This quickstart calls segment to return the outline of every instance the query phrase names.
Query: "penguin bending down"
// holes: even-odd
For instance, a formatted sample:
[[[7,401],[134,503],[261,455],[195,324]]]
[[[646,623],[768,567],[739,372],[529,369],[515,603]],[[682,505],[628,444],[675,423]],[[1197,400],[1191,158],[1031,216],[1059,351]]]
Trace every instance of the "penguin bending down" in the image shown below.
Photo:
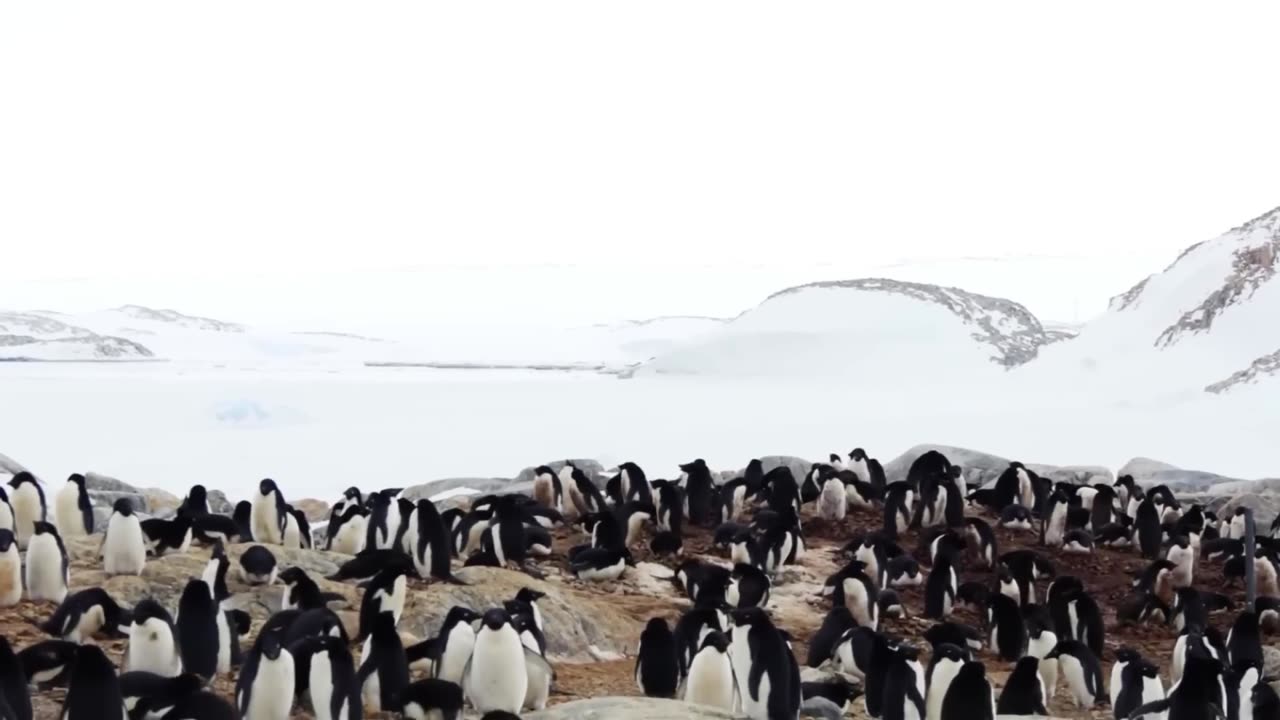
[[[117,575],[141,575],[146,561],[146,546],[139,519],[134,513],[131,501],[127,498],[120,498],[115,501],[101,549],[104,571],[108,576]]]
[[[525,648],[506,610],[495,608],[487,611],[482,618],[480,628],[476,635],[473,652],[464,673],[463,686],[466,695],[478,712],[503,711],[513,713],[520,713],[528,688],[528,676],[525,666]]]
[[[128,637],[129,613],[121,608],[105,589],[96,586],[67,596],[49,619],[40,625],[40,629],[51,636],[75,643],[81,643],[101,631],[114,638]]]
[[[69,476],[65,484],[58,492],[54,500],[53,522],[57,526],[62,537],[68,538],[89,535],[94,532],[94,516],[92,503],[85,486],[85,477],[77,473]]]
[[[145,672],[127,672],[120,675],[118,679],[125,708],[131,718],[144,717],[153,714],[168,714],[171,709],[190,695],[201,690],[205,683],[204,679],[195,674],[185,674],[172,678],[168,678]]]
[[[150,552],[158,558],[170,552],[185,553],[189,548],[194,535],[191,517],[176,517],[172,519],[149,518],[140,522],[145,544]]]
[[[403,708],[400,713],[411,720],[454,720],[460,717],[464,702],[462,689],[456,683],[430,678],[410,683],[401,694],[399,705]]]
[[[296,676],[294,659],[290,651],[282,646],[281,632],[261,632],[241,668],[236,684],[236,705],[243,720],[288,720],[293,704]]]
[[[0,607],[13,607],[21,601],[23,593],[23,580],[22,563],[16,538],[13,532],[7,529],[0,529]]]
[[[9,483],[11,488],[10,501],[14,518],[14,526],[13,530],[18,542],[19,548],[25,550],[29,540],[34,532],[34,523],[38,521],[47,521],[47,506],[42,486],[31,473],[24,471],[14,475]]]
[[[398,625],[403,611],[407,592],[407,579],[404,570],[393,568],[384,571],[375,576],[366,587],[359,613],[359,629],[356,641],[363,641],[371,632],[375,621],[380,614],[390,613],[393,619],[393,626]]]
[[[174,677],[182,671],[173,621],[167,610],[154,600],[148,598],[138,602],[133,611],[125,660],[125,671],[144,671],[167,677]]]
[[[762,608],[746,608],[732,611],[731,616],[733,625],[730,658],[735,676],[744,680],[737,687],[742,711],[750,720],[768,720],[797,717],[801,701],[801,694],[798,681],[798,667],[785,640]]]
[[[985,667],[981,662],[971,661],[965,663],[950,684],[943,701],[940,720],[995,720],[996,713],[995,696],[990,682],[986,675]]]
[[[251,529],[253,538],[258,542],[277,545],[283,544],[285,531],[289,514],[283,495],[275,482],[270,479],[264,479],[259,483],[258,492],[253,495],[251,507]]]
[[[1078,708],[1090,708],[1106,699],[1100,662],[1097,657],[1085,644],[1075,640],[1063,640],[1045,659],[1058,659],[1062,674],[1065,678],[1073,699]]]
[[[689,667],[688,676],[685,681],[683,700],[688,703],[718,708],[731,713],[735,702],[735,686],[732,665],[729,654],[730,642],[722,632],[713,631],[707,634]]]
[[[637,684],[642,694],[649,697],[674,698],[680,681],[680,674],[674,638],[666,620],[662,618],[651,618],[640,636],[634,672]]]
[[[273,553],[263,545],[254,545],[243,552],[239,559],[242,577],[245,583],[251,585],[269,585],[275,582],[278,570],[276,559]]]
[[[1040,669],[1041,660],[1030,655],[1020,658],[1007,679],[997,705],[997,713],[1002,716],[1044,716],[1049,714],[1046,708],[1048,700],[1046,687]]]
[[[61,716],[62,720],[127,720],[128,716],[115,668],[102,650],[95,645],[82,645],[77,648],[75,664]]]

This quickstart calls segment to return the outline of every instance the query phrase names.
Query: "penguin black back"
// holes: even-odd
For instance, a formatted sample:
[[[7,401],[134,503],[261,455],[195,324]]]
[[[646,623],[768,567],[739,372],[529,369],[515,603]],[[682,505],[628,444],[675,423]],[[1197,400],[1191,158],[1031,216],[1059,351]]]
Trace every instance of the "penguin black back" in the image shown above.
[[[207,583],[202,580],[193,579],[186,585],[179,601],[176,631],[180,654],[184,669],[211,680],[216,675],[219,644],[217,617],[220,610]]]
[[[6,704],[15,720],[31,720],[33,714],[27,677],[20,661],[13,651],[6,637],[0,636],[0,697]]]
[[[126,720],[124,701],[115,668],[102,650],[95,645],[82,645],[77,650],[75,662],[62,714],[63,720]]]
[[[640,637],[639,649],[634,670],[636,681],[641,691],[648,697],[671,698],[675,696],[680,677],[680,664],[677,659],[675,638],[664,618],[652,618],[648,622]]]

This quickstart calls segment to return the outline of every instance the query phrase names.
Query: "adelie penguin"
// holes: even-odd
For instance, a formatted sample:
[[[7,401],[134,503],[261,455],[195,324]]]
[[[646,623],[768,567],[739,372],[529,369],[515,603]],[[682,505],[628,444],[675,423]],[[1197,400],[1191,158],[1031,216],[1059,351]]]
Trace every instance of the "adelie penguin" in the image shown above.
[[[269,585],[275,582],[278,570],[277,562],[273,553],[263,545],[255,545],[248,548],[241,554],[239,562],[243,581],[250,585]]]
[[[981,662],[971,661],[964,664],[950,685],[943,702],[940,720],[995,720],[996,714],[995,696],[984,666]]]
[[[360,504],[347,505],[340,514],[332,515],[326,529],[326,550],[343,554],[354,555],[365,549],[368,529],[369,510]]]
[[[28,683],[36,685],[39,689],[64,686],[74,665],[75,659],[79,644],[60,640],[48,640],[29,645],[16,654],[17,664],[10,667],[20,667]]]
[[[285,531],[289,515],[288,508],[282,493],[275,482],[270,479],[264,479],[259,483],[258,490],[252,498],[251,513],[251,529],[253,538],[258,542],[276,545],[283,544]]]
[[[1019,659],[1006,681],[997,704],[997,713],[1002,716],[1044,716],[1049,714],[1046,708],[1048,690],[1040,672],[1041,661],[1034,657],[1027,656]]]
[[[662,618],[651,618],[640,636],[634,673],[637,684],[642,694],[649,697],[674,698],[680,681],[679,665],[677,658],[675,639],[666,620]]]
[[[549,466],[539,466],[534,472],[532,495],[539,504],[563,512],[564,508],[563,498],[564,492],[559,476]]]
[[[713,519],[713,503],[714,483],[711,473],[704,460],[698,459],[680,466],[683,476],[688,518],[692,524],[699,526],[709,525]]]
[[[201,579],[208,585],[215,601],[220,604],[231,596],[226,584],[226,578],[230,565],[229,559],[227,558],[223,544],[219,542],[215,544],[211,552],[210,560],[206,565],[201,575]]]
[[[435,640],[435,648],[436,656],[430,673],[431,677],[455,683],[460,685],[468,662],[474,648],[476,634],[472,624],[480,620],[480,616],[470,609],[462,606],[454,606],[446,616]]]
[[[101,550],[104,571],[108,576],[117,575],[141,575],[146,561],[146,546],[139,519],[134,512],[132,504],[128,498],[120,498],[115,501]]]
[[[924,720],[940,720],[943,712],[943,701],[952,682],[968,660],[970,654],[961,647],[948,643],[934,645],[929,665],[926,674],[926,696]]]
[[[172,519],[150,518],[139,522],[144,535],[144,540],[150,553],[157,557],[161,557],[170,552],[184,553],[189,549],[194,533],[192,525],[192,519],[188,517],[176,517]]]
[[[28,598],[33,601],[50,601],[61,603],[67,594],[70,577],[68,556],[62,540],[53,524],[38,520],[34,525],[34,532],[28,544],[25,581]]]
[[[167,610],[154,600],[148,598],[139,602],[133,609],[124,666],[126,671],[144,671],[167,677],[177,676],[181,670],[181,662],[173,620]]]
[[[526,649],[505,610],[495,608],[487,611],[482,618],[470,661],[464,674],[463,687],[467,697],[478,712],[503,711],[513,713],[520,712],[529,685],[525,662]]]
[[[96,587],[80,591],[66,597],[51,617],[40,625],[40,629],[51,636],[75,643],[81,643],[101,632],[112,638],[128,637],[131,615],[117,603],[104,588]]]
[[[283,647],[280,632],[261,632],[241,668],[237,679],[235,693],[236,705],[243,720],[287,720],[294,701],[296,676],[294,659],[290,651]]]
[[[89,535],[94,532],[94,516],[92,503],[85,485],[85,477],[77,473],[69,476],[66,482],[55,496],[53,519],[63,537],[69,538]]]
[[[625,548],[614,550],[599,548],[589,548],[579,553],[570,560],[570,571],[580,580],[595,582],[613,581],[618,579],[624,573],[627,566],[633,562],[630,552]]]
[[[1021,655],[1026,642],[1026,631],[1020,607],[1016,601],[1003,594],[994,594],[988,599],[987,619],[991,632],[990,647],[1003,659],[1010,662],[1016,661]]]
[[[797,716],[801,700],[797,669],[790,648],[765,611],[759,608],[735,609],[731,614],[733,627],[730,657],[735,677],[746,679],[739,688],[742,713],[752,720],[771,720],[775,718],[793,718]]]
[[[0,530],[8,530],[12,533],[16,528],[16,523],[13,509],[8,496],[3,486],[0,486]]]
[[[190,580],[184,589],[179,601],[177,618],[175,623],[183,669],[211,681],[217,673],[225,673],[231,671],[231,635],[226,616],[214,600],[209,586],[202,580]]]
[[[278,574],[278,578],[284,585],[281,608],[285,610],[293,609],[308,610],[325,608],[332,601],[343,599],[339,594],[322,592],[316,582],[302,569],[298,567],[290,567]]]
[[[1113,671],[1111,695],[1114,717],[1120,720],[1127,718],[1140,707],[1165,699],[1166,695],[1159,673],[1159,669],[1153,664],[1140,657],[1131,657],[1124,663],[1118,675]]]
[[[176,512],[178,517],[188,517],[193,519],[210,514],[207,489],[203,485],[197,484],[191,487]]]
[[[895,539],[909,528],[912,516],[914,491],[909,484],[896,482],[886,486],[883,513],[883,529],[885,536],[891,539]]]
[[[1097,656],[1083,643],[1073,640],[1063,640],[1045,659],[1058,659],[1060,670],[1077,708],[1087,709],[1107,700],[1104,687],[1101,665]]]
[[[127,720],[128,716],[115,668],[102,650],[95,645],[82,645],[77,650],[75,664],[61,716],[62,720]]]
[[[908,720],[924,717],[926,713],[924,671],[918,660],[918,652],[915,648],[905,645],[898,648],[893,654],[886,672],[884,690],[884,702],[880,717],[884,720]]]
[[[945,619],[951,615],[958,591],[958,577],[954,567],[954,556],[952,552],[947,551],[939,553],[929,574],[925,590],[925,616],[932,619]]]
[[[24,668],[19,659],[14,653],[7,638],[0,636],[0,711],[7,711],[4,718],[16,720],[30,720],[33,716],[28,678],[24,673]]]
[[[410,720],[454,720],[461,717],[464,700],[463,691],[457,684],[441,680],[431,678],[410,683],[402,692],[400,698],[401,714]]]
[[[31,473],[25,471],[15,474],[10,481],[10,502],[14,518],[14,532],[20,549],[25,550],[28,542],[34,532],[34,522],[47,520],[47,507],[43,488]]]
[[[733,670],[729,654],[730,642],[722,632],[712,631],[706,635],[689,666],[688,676],[685,680],[683,699],[688,703],[716,708],[729,712],[733,711],[735,700],[735,688]]]
[[[415,516],[417,527],[416,546],[413,553],[414,564],[419,575],[424,578],[431,577],[455,584],[465,584],[452,575],[450,561],[452,556],[448,530],[434,503],[429,500],[422,499],[418,501]]]
[[[300,651],[309,654],[309,664],[307,684],[316,720],[360,720],[364,711],[351,652],[341,638],[331,636],[313,637],[303,639]]]
[[[403,570],[391,569],[377,574],[366,586],[359,613],[359,632],[356,640],[363,641],[370,634],[378,617],[383,614],[390,614],[393,619],[393,626],[398,625],[404,606],[407,593],[407,578]]]

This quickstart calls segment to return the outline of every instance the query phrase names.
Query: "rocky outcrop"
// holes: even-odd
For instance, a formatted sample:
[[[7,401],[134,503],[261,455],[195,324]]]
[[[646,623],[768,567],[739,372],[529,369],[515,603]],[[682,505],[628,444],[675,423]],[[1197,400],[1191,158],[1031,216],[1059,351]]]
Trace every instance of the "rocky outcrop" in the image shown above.
[[[912,463],[928,451],[935,450],[946,456],[952,463],[960,466],[968,484],[975,487],[984,485],[997,479],[1009,465],[1012,460],[984,452],[950,446],[926,444],[914,447],[885,465],[886,481],[891,482],[905,480]],[[1055,481],[1081,484],[1112,483],[1115,477],[1106,467],[1085,465],[1057,466],[1025,462],[1026,466],[1034,472]]]
[[[225,322],[205,317],[188,315],[169,309],[154,309],[136,305],[123,305],[114,311],[134,318],[156,322],[161,322],[186,328],[200,330],[218,332],[241,333],[245,332],[245,326],[235,323]]]
[[[1227,483],[1243,483],[1241,479],[1225,477],[1214,473],[1183,469],[1160,461],[1139,457],[1131,460],[1119,469],[1118,475],[1131,475],[1139,485],[1146,487],[1157,485],[1166,485],[1176,493],[1202,493],[1213,487]]]
[[[1210,393],[1219,394],[1226,392],[1239,385],[1254,383],[1260,379],[1280,374],[1280,349],[1274,352],[1254,360],[1249,367],[1236,372],[1224,379],[1206,386],[1205,390]]]
[[[44,340],[28,336],[0,335],[0,360],[105,360],[142,359],[154,357],[153,352],[142,344],[125,338],[110,336],[73,337]]]
[[[878,278],[866,278],[853,280],[816,282],[785,289],[769,296],[765,302],[771,299],[812,288],[842,288],[898,294],[941,306],[955,315],[971,328],[973,339],[990,346],[994,353],[990,360],[1007,368],[1020,366],[1036,358],[1041,347],[1055,341],[1046,333],[1039,320],[1021,304],[1005,299],[986,296],[956,288]]]

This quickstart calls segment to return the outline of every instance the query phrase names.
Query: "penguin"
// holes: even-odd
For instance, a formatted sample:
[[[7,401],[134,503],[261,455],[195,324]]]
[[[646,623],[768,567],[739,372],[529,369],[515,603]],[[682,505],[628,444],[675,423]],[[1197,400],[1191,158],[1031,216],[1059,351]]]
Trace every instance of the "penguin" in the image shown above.
[[[1118,684],[1114,679],[1115,674],[1113,669],[1113,687],[1111,691],[1114,717],[1120,720],[1127,718],[1140,707],[1165,699],[1166,695],[1159,673],[1159,669],[1153,664],[1137,656],[1125,663],[1120,673]]]
[[[711,473],[704,460],[699,458],[692,462],[681,465],[688,519],[694,526],[707,526],[713,521],[713,492],[714,484]]]
[[[968,660],[970,655],[963,647],[948,643],[934,645],[926,676],[926,696],[924,720],[941,720],[943,709],[943,701],[952,682]]]
[[[201,690],[205,682],[203,678],[193,674],[184,674],[172,678],[168,678],[146,672],[127,672],[120,675],[118,679],[125,708],[131,718],[138,718],[153,714],[166,714],[188,696]]]
[[[1063,676],[1077,708],[1086,709],[1106,700],[1103,684],[1101,666],[1097,656],[1085,644],[1075,640],[1062,640],[1045,659],[1057,659]]]
[[[126,671],[144,671],[167,677],[173,677],[181,673],[181,662],[173,620],[167,610],[154,600],[147,598],[139,602],[133,609],[124,666]]]
[[[943,702],[940,718],[944,720],[995,720],[996,714],[995,696],[984,666],[981,662],[970,661],[964,664],[950,685]]]
[[[400,710],[395,704],[401,693],[410,681],[407,656],[391,613],[379,613],[375,619],[362,649],[357,676],[357,685],[360,689],[365,706],[372,712],[390,712]]]
[[[304,611],[309,610],[326,608],[331,601],[343,599],[339,594],[322,592],[317,583],[300,567],[291,567],[279,573],[277,577],[284,585],[281,606],[282,610],[299,609]]]
[[[1203,627],[1208,625],[1208,613],[1205,607],[1204,598],[1200,591],[1189,587],[1178,588],[1175,594],[1170,621],[1179,633],[1189,626]]]
[[[878,626],[879,615],[877,583],[860,571],[855,570],[841,578],[837,586],[835,602],[845,605],[850,611],[858,624],[875,630]]]
[[[419,575],[424,578],[431,577],[454,584],[466,584],[452,575],[450,564],[452,553],[447,528],[435,505],[430,500],[420,499],[416,508],[417,538],[413,554],[414,564]]]
[[[824,478],[818,500],[818,516],[830,522],[838,522],[844,520],[849,504],[845,484],[838,475],[829,470],[822,474]]]
[[[885,675],[884,694],[884,703],[881,716],[884,720],[912,720],[926,717],[924,672],[917,659],[918,654],[915,648],[905,645],[898,648],[891,659]]]
[[[282,537],[282,546],[291,549],[313,549],[313,537],[309,522],[304,512],[295,508],[291,505],[286,505],[285,512],[285,527]]]
[[[597,548],[590,548],[576,555],[570,562],[570,572],[580,580],[594,582],[614,581],[621,577],[628,565],[633,563],[630,552],[626,549],[613,550]]]
[[[1001,515],[1000,525],[1006,529],[1030,531],[1033,527],[1031,511],[1022,505],[1015,504],[1007,506],[1002,512]]]
[[[1040,671],[1040,659],[1030,656],[1024,656],[1018,660],[1006,681],[998,701],[996,711],[1001,716],[1045,716],[1049,714],[1046,708],[1048,700],[1046,695],[1047,689]]]
[[[236,705],[243,720],[287,720],[293,705],[296,676],[294,659],[290,651],[283,646],[280,632],[260,632],[254,645],[242,666],[236,682],[235,693]]]
[[[3,716],[8,720],[32,720],[33,714],[27,677],[20,659],[14,653],[7,638],[0,636],[0,711],[6,711]]]
[[[550,467],[544,465],[535,469],[532,492],[533,498],[541,505],[564,512],[563,496],[564,493],[560,478]]]
[[[234,518],[218,514],[210,513],[192,518],[192,537],[194,541],[204,545],[213,545],[219,543],[228,544],[235,542],[252,540],[250,535],[244,535],[241,527]]]
[[[527,689],[522,704],[523,710],[544,710],[549,699],[551,686],[555,679],[555,673],[543,654],[545,647],[545,639],[537,630],[528,615],[512,615],[512,622],[521,637],[525,655],[524,662],[527,679]]]
[[[1056,695],[1059,664],[1057,660],[1048,657],[1059,641],[1057,634],[1052,630],[1050,618],[1042,616],[1042,613],[1031,613],[1026,622],[1028,641],[1026,655],[1039,660],[1038,668],[1044,687],[1043,694],[1046,702]]]
[[[402,708],[401,715],[412,720],[454,720],[461,717],[464,700],[462,690],[456,683],[429,678],[410,683],[401,694],[399,704]]]
[[[766,720],[797,717],[800,704],[800,689],[797,681],[793,689],[792,675],[794,659],[785,640],[762,608],[734,609],[730,614],[733,627],[731,634],[730,659],[735,676],[741,679],[738,689],[741,710],[751,720]]]
[[[0,607],[13,607],[21,601],[23,593],[23,580],[22,563],[16,538],[12,530],[0,529]]]
[[[1159,512],[1152,496],[1149,493],[1147,498],[1138,505],[1135,522],[1139,544],[1143,557],[1149,560],[1157,560],[1163,535]]]
[[[1280,720],[1280,699],[1277,695],[1277,691],[1267,682],[1259,682],[1253,686],[1250,699],[1254,720]]]
[[[203,485],[195,484],[190,489],[176,511],[176,516],[194,519],[210,514],[207,489]]]
[[[417,539],[418,533],[416,515],[417,509],[416,502],[400,496],[397,501],[399,521],[396,539],[393,546],[412,556],[417,546]]]
[[[729,652],[730,642],[722,632],[712,631],[705,638],[689,666],[688,675],[684,683],[683,700],[688,703],[716,708],[729,712],[733,712],[735,700],[735,682]]]
[[[754,565],[737,564],[733,569],[730,582],[725,592],[725,598],[731,607],[762,607],[766,605],[770,596],[771,582],[768,575]]]
[[[674,698],[680,679],[679,664],[677,659],[675,639],[665,618],[651,618],[640,636],[634,672],[635,679],[642,694],[649,697]]]
[[[56,528],[52,523],[37,521],[34,525],[34,532],[27,545],[25,583],[28,598],[32,601],[50,601],[61,603],[67,595],[70,579],[68,554]]]
[[[23,648],[16,656],[17,662],[16,667],[21,668],[27,683],[42,688],[57,686],[64,686],[74,665],[78,644],[59,640],[50,640],[36,643]]]
[[[991,630],[990,648],[1001,658],[1009,662],[1014,662],[1022,655],[1026,640],[1026,630],[1019,605],[1016,601],[1003,594],[994,594],[988,599],[987,614],[988,626]]]
[[[1065,534],[1062,547],[1062,551],[1066,553],[1079,554],[1088,554],[1093,551],[1094,543],[1094,538],[1087,530],[1081,529],[1072,529]]]
[[[95,645],[82,645],[77,648],[74,668],[61,714],[62,720],[127,720],[128,716],[116,671],[104,652]]]
[[[985,567],[994,569],[999,555],[997,540],[991,527],[984,521],[978,518],[966,518],[966,535],[972,539],[978,555]]]
[[[465,669],[474,647],[475,633],[472,624],[480,619],[479,615],[469,608],[455,605],[447,614],[435,639],[435,649],[437,654],[429,676],[461,685]]]
[[[864,693],[863,697],[866,714],[872,718],[883,718],[886,701],[904,703],[905,698],[901,696],[895,697],[888,695],[887,688],[888,669],[897,658],[897,643],[891,643],[886,636],[872,632],[871,644],[867,657],[864,679]]]
[[[964,651],[966,660],[970,659],[972,653],[982,649],[983,645],[981,632],[970,626],[952,622],[935,623],[925,632],[923,637],[935,649],[941,645],[952,645]]]
[[[600,490],[584,471],[570,464],[562,468],[561,482],[567,486],[571,506],[579,517],[594,514],[606,510],[607,506],[606,500]]]
[[[262,545],[255,545],[246,549],[241,555],[239,561],[242,579],[247,585],[269,585],[275,582],[278,570],[276,558],[268,548]]]
[[[270,479],[263,479],[259,484],[257,493],[252,498],[250,519],[252,536],[256,542],[282,546],[288,517],[287,503],[276,483]]]
[[[220,604],[231,597],[226,584],[226,577],[230,564],[225,552],[224,545],[220,542],[215,544],[211,552],[210,560],[206,565],[201,575],[201,579],[205,581],[209,588],[215,601]]]
[[[85,486],[85,477],[81,474],[77,473],[69,476],[65,484],[59,490],[54,499],[54,521],[63,537],[80,537],[93,534],[95,520],[92,502]]]
[[[358,503],[345,506],[341,513],[335,516],[331,512],[331,518],[325,530],[326,550],[343,554],[354,555],[365,549],[368,531],[369,510]]]
[[[1109,681],[1109,699],[1113,709],[1116,707],[1118,696],[1123,687],[1122,677],[1125,668],[1131,663],[1143,660],[1141,653],[1132,647],[1122,646],[1115,651],[1115,661],[1112,666]],[[1126,713],[1122,718],[1128,717]]]
[[[517,593],[512,602],[516,603],[528,608],[528,612],[532,617],[539,632],[544,631],[543,617],[540,609],[538,605],[538,601],[547,595],[528,587],[524,587]],[[479,620],[478,616],[472,620]]]
[[[483,713],[498,710],[513,713],[520,713],[528,687],[528,676],[525,667],[525,649],[505,609],[495,608],[484,612],[476,638],[472,655],[464,673],[463,688],[467,697],[478,712]]]
[[[1176,682],[1165,699],[1141,706],[1129,716],[1134,720],[1153,720],[1166,718],[1170,720],[1209,720],[1226,716],[1227,712],[1223,678],[1223,666],[1214,658],[1202,652],[1192,652],[1188,657],[1184,675],[1180,681]]]
[[[398,550],[366,548],[365,550],[341,565],[336,573],[327,577],[328,580],[337,581],[355,580],[358,584],[363,584],[385,569],[396,568],[403,569],[408,575],[416,572],[412,559]]]
[[[0,486],[0,529],[12,531],[16,530],[16,523],[13,509],[8,496],[3,486]]]
[[[887,569],[888,585],[895,588],[918,586],[923,583],[924,578],[915,559],[905,554],[889,561]]]
[[[53,637],[79,644],[101,632],[113,638],[127,637],[131,620],[128,613],[101,586],[80,591],[66,597],[51,617],[39,626],[41,630]]]
[[[342,638],[331,636],[312,636],[301,641],[300,651],[310,655],[307,684],[316,720],[361,720],[363,709],[359,688],[356,682],[356,671],[350,651]]]
[[[707,634],[713,631],[725,631],[727,636],[730,629],[728,616],[722,614],[718,608],[713,606],[699,606],[695,605],[692,609],[685,611],[678,620],[673,631],[681,676],[687,676],[688,667]]]
[[[106,534],[102,546],[103,569],[108,576],[119,575],[141,575],[146,561],[146,547],[139,519],[134,513],[131,501],[127,498],[118,498],[113,505],[113,510],[107,524]]]
[[[847,607],[841,605],[833,608],[827,613],[817,632],[810,638],[808,646],[808,653],[805,665],[811,668],[816,668],[833,659],[837,645],[846,632],[857,626],[856,622]]]
[[[209,681],[217,674],[229,672],[231,668],[230,655],[230,632],[224,615],[213,598],[212,591],[203,580],[190,580],[180,596],[177,617],[175,623],[182,666],[185,672],[195,673]]]
[[[25,550],[28,542],[34,531],[34,523],[38,521],[47,521],[47,508],[43,488],[39,482],[31,473],[24,471],[14,475],[9,482],[11,488],[10,501],[14,517],[14,532],[20,549]]]
[[[953,563],[954,559],[951,551],[940,552],[931,568],[925,590],[925,617],[932,619],[945,619],[951,615],[954,605],[958,588],[958,577]]]
[[[527,550],[524,517],[516,496],[509,495],[496,498],[493,507],[494,519],[482,535],[482,548],[493,552],[501,567],[510,563],[518,565],[524,561]]]
[[[378,616],[385,613],[390,613],[393,619],[393,627],[398,625],[404,608],[407,591],[407,579],[403,570],[392,568],[378,574],[366,586],[359,612],[359,630],[356,640],[361,641],[368,637]]]
[[[1246,610],[1238,614],[1228,633],[1226,641],[1228,655],[1227,664],[1231,666],[1241,666],[1246,663],[1256,662],[1261,666],[1264,661],[1258,616],[1254,611]]]
[[[1172,538],[1171,544],[1166,554],[1165,559],[1174,566],[1171,572],[1171,578],[1174,588],[1190,587],[1194,580],[1194,569],[1196,557],[1196,551],[1186,536],[1179,536]]]
[[[194,534],[191,517],[176,517],[172,519],[149,518],[140,522],[145,544],[150,552],[158,558],[170,552],[184,553],[188,550]]]
[[[832,653],[833,664],[836,670],[853,676],[863,681],[865,686],[872,669],[872,654],[884,637],[867,627],[855,627],[847,631],[838,641]]]
[[[251,501],[245,500],[237,503],[233,509],[232,518],[237,527],[237,532],[242,542],[254,542],[253,526],[252,505]]]
[[[891,483],[886,487],[884,500],[883,529],[885,536],[891,539],[896,539],[900,533],[904,532],[909,528],[912,516],[914,492],[911,486],[906,483]]]

